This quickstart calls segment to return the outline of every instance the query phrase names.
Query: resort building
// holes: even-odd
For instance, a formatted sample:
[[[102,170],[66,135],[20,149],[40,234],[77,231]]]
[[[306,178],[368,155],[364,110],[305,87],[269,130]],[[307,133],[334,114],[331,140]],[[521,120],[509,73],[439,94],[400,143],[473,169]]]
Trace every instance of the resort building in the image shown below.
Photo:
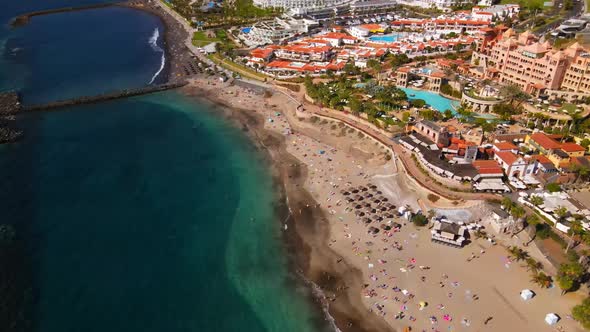
[[[382,33],[384,32],[386,28],[384,25],[376,24],[362,24],[364,25],[359,25],[350,27],[347,31],[353,36],[359,38],[365,38],[371,35],[372,34],[378,33]]]
[[[498,20],[502,20],[508,17],[512,18],[517,16],[520,11],[520,6],[517,4],[506,4],[504,5],[496,5],[485,7],[486,8],[477,6],[472,8],[472,17],[475,19],[494,21]]]
[[[482,39],[478,48],[479,52],[474,52],[472,59],[473,64],[483,66],[486,78],[497,79],[500,83],[516,85],[526,92],[531,94],[538,95],[546,90],[559,90],[563,87],[571,91],[580,91],[589,89],[588,78],[583,77],[587,73],[588,63],[585,51],[577,42],[564,50],[554,50],[548,41],[542,41],[528,31],[518,35],[511,29],[501,32],[493,29],[484,31],[485,35]],[[566,73],[569,73],[566,81]]]
[[[301,15],[307,13],[346,6],[353,2],[353,0],[253,0],[254,5],[264,8],[271,7],[282,8],[289,11],[294,14]]]
[[[325,62],[329,60],[333,55],[331,46],[325,45],[321,46],[316,44],[306,43],[297,43],[278,48],[275,52],[275,56],[281,59],[297,61],[302,62]]]
[[[509,151],[504,151],[495,153],[494,158],[498,163],[504,171],[506,175],[510,178],[520,178],[527,174],[527,167],[529,166],[529,162],[525,158],[514,153]],[[532,174],[532,170],[528,170],[528,174]]]
[[[412,126],[413,131],[414,131],[430,140],[435,144],[443,146],[448,146],[450,143],[450,135],[448,131],[445,127],[442,127],[435,123],[427,120],[423,120]]]
[[[400,67],[395,73],[396,85],[402,87],[408,87],[412,82],[415,87],[425,89],[434,92],[440,92],[441,85],[446,81],[445,77],[446,77],[445,73],[434,68],[423,68],[417,69],[409,67]]]
[[[305,19],[295,19],[284,15],[283,17],[268,21],[261,21],[256,23],[249,29],[242,30],[238,37],[248,46],[256,46],[279,43],[296,35],[302,33],[307,33],[312,28],[318,26],[318,22],[313,20]]]
[[[585,53],[582,53],[573,59],[565,74],[561,88],[566,91],[579,92],[586,94],[590,94],[590,54],[585,52],[578,43],[577,43],[569,47]]]
[[[537,151],[544,156],[558,169],[563,169],[568,167],[573,157],[574,158],[583,157],[585,152],[584,147],[572,142],[561,143],[555,140],[554,138],[542,133],[535,133],[527,137],[526,144],[533,150]]]
[[[433,18],[429,19],[401,19],[390,22],[390,26],[393,30],[406,29],[417,30],[433,33],[443,33],[447,34],[452,32],[457,33],[473,33],[477,32],[483,28],[489,27],[490,22],[486,20],[481,20],[466,18]]]
[[[439,219],[434,219],[434,226],[431,232],[431,238],[432,242],[438,243],[455,247],[459,248],[463,246],[467,239],[467,227],[458,223],[453,222],[443,218]]]
[[[494,144],[492,150],[493,148],[494,153],[501,152],[511,152],[514,154],[518,153],[519,150],[517,146],[512,143],[505,141],[501,142],[499,142]]]

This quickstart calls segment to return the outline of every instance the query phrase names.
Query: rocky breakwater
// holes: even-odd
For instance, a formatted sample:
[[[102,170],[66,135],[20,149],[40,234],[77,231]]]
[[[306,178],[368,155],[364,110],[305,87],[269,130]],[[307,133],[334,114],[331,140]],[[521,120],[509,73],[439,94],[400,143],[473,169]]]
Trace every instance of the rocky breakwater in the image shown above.
[[[22,137],[22,131],[16,128],[15,119],[15,115],[19,113],[21,110],[18,94],[15,92],[8,92],[4,93],[0,93],[0,143],[8,143],[16,141]]]

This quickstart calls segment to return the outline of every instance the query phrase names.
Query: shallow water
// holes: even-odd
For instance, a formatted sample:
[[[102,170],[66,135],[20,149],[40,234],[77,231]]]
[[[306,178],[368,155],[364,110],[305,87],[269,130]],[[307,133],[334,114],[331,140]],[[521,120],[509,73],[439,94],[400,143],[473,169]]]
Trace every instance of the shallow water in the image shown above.
[[[18,121],[26,136],[22,142],[0,147],[0,166],[4,173],[0,188],[0,222],[15,225],[19,249],[10,253],[20,264],[16,272],[23,281],[11,289],[21,296],[11,309],[26,313],[12,329],[6,329],[9,322],[3,321],[0,330],[57,332],[76,331],[324,331],[325,327],[320,311],[311,306],[309,291],[289,274],[280,221],[275,217],[273,184],[265,162],[243,133],[229,125],[209,107],[173,92],[157,94],[24,116]],[[18,31],[5,26],[0,30],[4,48],[0,62],[0,87],[20,90],[26,104],[147,84],[160,67],[161,56],[149,41],[160,22],[152,16],[129,9],[111,8],[36,18]],[[72,5],[71,1],[13,1],[0,16],[4,22],[18,13],[47,6]]]

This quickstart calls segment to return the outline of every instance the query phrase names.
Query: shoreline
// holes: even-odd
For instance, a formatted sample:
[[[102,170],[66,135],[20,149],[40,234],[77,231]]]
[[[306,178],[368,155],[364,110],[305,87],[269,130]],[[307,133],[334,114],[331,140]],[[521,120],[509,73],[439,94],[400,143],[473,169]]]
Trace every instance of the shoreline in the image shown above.
[[[363,186],[371,187],[397,207],[404,206],[414,211],[432,211],[437,215],[465,222],[490,218],[492,212],[483,200],[475,200],[457,206],[442,196],[433,204],[428,197],[430,191],[414,181],[401,165],[386,161],[386,150],[361,131],[346,127],[344,123],[295,110],[297,101],[269,86],[245,80],[222,83],[211,77],[193,80],[180,91],[191,97],[215,106],[220,116],[224,116],[245,131],[268,159],[279,192],[277,208],[277,221],[284,224],[289,209],[293,212],[283,235],[291,268],[313,290],[320,289],[313,304],[328,309],[327,320],[334,318],[338,331],[400,331],[409,326],[414,330],[454,330],[464,325],[479,331],[491,327],[484,321],[493,315],[492,330],[500,330],[545,331],[547,326],[541,318],[550,310],[564,316],[578,302],[575,296],[563,297],[557,288],[543,289],[530,282],[530,271],[509,256],[504,247],[523,244],[526,238],[512,237],[500,240],[501,245],[495,246],[484,239],[474,238],[465,250],[432,244],[429,227],[417,227],[403,217],[387,216],[387,223],[400,228],[393,231],[385,230],[386,222],[366,221],[355,215],[360,210],[348,204],[343,193],[348,188]],[[524,288],[531,288],[538,296],[525,306],[518,294]],[[572,331],[579,331],[573,321],[562,320],[562,324]],[[379,232],[368,232],[370,224],[379,227]],[[419,309],[419,301],[426,303],[426,308]]]
[[[288,231],[284,231],[282,235],[288,256],[289,270],[313,292],[315,302],[311,304],[324,312],[325,319],[329,322],[333,318],[335,331],[350,332],[367,332],[392,331],[386,322],[364,309],[360,298],[362,279],[362,272],[351,265],[329,247],[330,227],[324,213],[317,202],[303,185],[308,176],[307,166],[287,151],[284,137],[265,128],[263,116],[248,109],[235,107],[220,99],[200,87],[190,84],[179,91],[190,98],[208,103],[216,110],[221,110],[224,117],[233,125],[244,131],[268,162],[276,189],[276,219],[286,223]],[[311,265],[312,258],[321,262],[324,268]]]

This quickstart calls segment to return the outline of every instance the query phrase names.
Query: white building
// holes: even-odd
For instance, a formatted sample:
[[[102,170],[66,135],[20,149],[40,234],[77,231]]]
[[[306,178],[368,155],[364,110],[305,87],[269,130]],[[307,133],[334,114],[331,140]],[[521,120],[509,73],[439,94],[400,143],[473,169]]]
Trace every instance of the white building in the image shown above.
[[[299,15],[331,8],[335,8],[348,5],[355,0],[253,0],[253,3],[258,6],[263,8],[270,7],[274,7],[283,8],[295,14],[299,14]]]
[[[295,36],[296,34],[308,32],[310,28],[312,28],[318,25],[317,21],[306,19],[296,19],[288,17],[283,17],[268,21],[262,21],[258,22],[252,26],[249,32],[240,34],[239,38],[243,40],[246,45],[251,46],[256,46],[277,43],[288,38]]]

